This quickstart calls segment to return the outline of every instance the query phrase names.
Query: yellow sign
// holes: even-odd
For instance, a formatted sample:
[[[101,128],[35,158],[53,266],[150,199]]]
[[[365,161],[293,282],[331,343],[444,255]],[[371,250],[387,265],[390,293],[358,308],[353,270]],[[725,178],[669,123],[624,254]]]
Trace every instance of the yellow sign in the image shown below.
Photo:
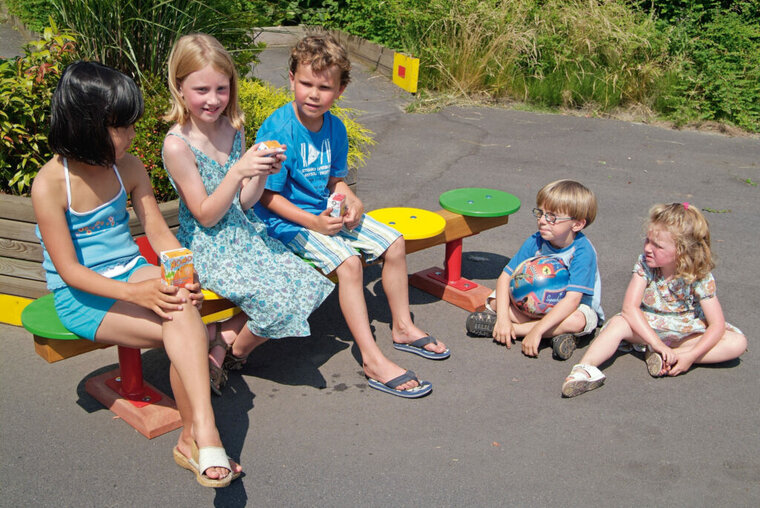
[[[393,83],[405,90],[411,93],[416,93],[419,73],[419,59],[399,53],[394,53],[393,74]]]

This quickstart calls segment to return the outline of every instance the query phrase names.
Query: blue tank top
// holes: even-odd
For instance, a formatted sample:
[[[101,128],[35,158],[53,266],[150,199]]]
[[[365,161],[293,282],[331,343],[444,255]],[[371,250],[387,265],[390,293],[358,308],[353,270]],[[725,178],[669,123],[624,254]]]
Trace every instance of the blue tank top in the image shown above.
[[[127,196],[118,170],[114,164],[113,169],[119,181],[120,189],[116,196],[107,202],[88,212],[78,212],[71,209],[71,195],[68,162],[63,158],[67,197],[66,219],[78,260],[84,266],[104,275],[112,277],[124,272],[140,257],[139,249],[132,237],[128,227],[129,215],[126,208]],[[46,272],[47,287],[50,291],[67,286],[55,269],[37,226],[36,233],[43,248],[43,267]]]

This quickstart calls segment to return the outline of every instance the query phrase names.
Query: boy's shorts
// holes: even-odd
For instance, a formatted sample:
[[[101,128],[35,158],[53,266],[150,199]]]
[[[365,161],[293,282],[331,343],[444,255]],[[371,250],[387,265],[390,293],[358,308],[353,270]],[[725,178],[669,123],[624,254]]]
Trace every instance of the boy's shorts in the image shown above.
[[[577,310],[583,314],[585,318],[585,325],[583,330],[575,334],[577,335],[585,335],[591,333],[598,326],[598,315],[589,305],[581,303]],[[486,300],[485,306],[489,311],[495,312],[491,305],[495,300],[497,292],[493,291]]]
[[[88,293],[69,286],[65,286],[54,291],[55,308],[59,318],[65,328],[83,338],[94,341],[98,327],[110,309],[117,300]],[[139,257],[133,266],[125,272],[109,278],[119,281],[127,281],[136,270],[149,263],[143,258]]]
[[[366,262],[371,263],[379,258],[401,234],[394,229],[364,214],[360,223],[351,231],[344,227],[334,236],[325,235],[308,229],[304,227],[287,246],[295,253],[301,257],[312,262],[321,271],[325,274],[333,272],[339,265],[352,256],[357,255],[357,250],[361,252]]]

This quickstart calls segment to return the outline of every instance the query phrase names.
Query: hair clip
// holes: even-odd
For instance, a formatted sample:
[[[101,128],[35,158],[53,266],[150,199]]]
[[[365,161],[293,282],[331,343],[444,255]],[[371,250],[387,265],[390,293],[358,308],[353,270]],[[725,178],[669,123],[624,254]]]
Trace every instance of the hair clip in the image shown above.
[[[684,209],[688,210],[689,206],[690,206],[688,202],[683,202],[683,205]]]

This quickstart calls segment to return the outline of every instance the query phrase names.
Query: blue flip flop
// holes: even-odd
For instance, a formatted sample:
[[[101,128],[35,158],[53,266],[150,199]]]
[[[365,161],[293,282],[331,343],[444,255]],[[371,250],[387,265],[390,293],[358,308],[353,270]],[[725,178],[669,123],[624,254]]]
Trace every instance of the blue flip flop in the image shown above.
[[[398,350],[415,354],[428,359],[441,360],[448,358],[451,354],[449,349],[447,349],[441,353],[436,353],[425,349],[424,346],[431,343],[433,344],[437,344],[436,339],[432,336],[427,336],[416,340],[408,344],[393,343],[393,347]]]
[[[413,371],[407,370],[405,373],[384,383],[368,377],[368,382],[369,386],[380,391],[404,398],[418,398],[429,394],[432,390],[432,384],[427,381],[419,381]],[[417,387],[405,390],[396,390],[397,387],[411,380],[417,381],[419,384]]]

